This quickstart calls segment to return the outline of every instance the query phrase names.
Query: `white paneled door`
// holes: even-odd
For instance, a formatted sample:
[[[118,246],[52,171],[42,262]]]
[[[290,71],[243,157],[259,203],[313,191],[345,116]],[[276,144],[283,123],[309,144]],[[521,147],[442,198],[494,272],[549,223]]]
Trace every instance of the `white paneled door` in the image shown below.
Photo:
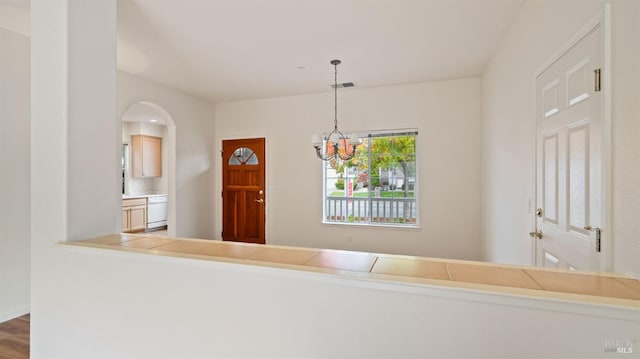
[[[537,99],[537,145],[536,232],[530,233],[536,240],[536,265],[546,267],[600,271],[600,239],[604,216],[602,187],[603,175],[602,157],[603,107],[600,81],[602,65],[603,44],[602,27],[598,25],[565,53],[539,76],[536,83]]]

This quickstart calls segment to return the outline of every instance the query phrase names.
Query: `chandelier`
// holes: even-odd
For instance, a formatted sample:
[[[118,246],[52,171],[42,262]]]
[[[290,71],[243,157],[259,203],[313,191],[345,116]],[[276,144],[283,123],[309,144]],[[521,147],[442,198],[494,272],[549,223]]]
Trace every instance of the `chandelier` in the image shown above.
[[[356,143],[359,141],[357,135],[346,136],[338,129],[337,108],[337,90],[338,86],[337,81],[337,66],[342,62],[339,60],[333,60],[330,62],[334,67],[334,128],[329,134],[321,138],[319,135],[313,135],[312,140],[312,144],[316,151],[317,156],[324,161],[328,161],[336,159],[340,159],[344,161],[348,161],[354,157],[356,152]]]

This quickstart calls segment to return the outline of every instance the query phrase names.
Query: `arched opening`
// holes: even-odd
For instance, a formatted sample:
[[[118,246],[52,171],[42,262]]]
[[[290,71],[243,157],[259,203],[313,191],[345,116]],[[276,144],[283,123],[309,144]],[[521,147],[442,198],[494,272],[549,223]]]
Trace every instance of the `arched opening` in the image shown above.
[[[176,209],[176,185],[175,181],[176,155],[176,127],[172,117],[163,107],[155,103],[147,101],[140,101],[129,106],[122,116],[122,188],[123,198],[129,197],[167,194],[166,211],[167,234],[175,237],[177,232]],[[143,136],[153,138],[161,138],[161,159],[157,162],[161,163],[161,172],[150,175],[143,175],[134,169],[134,164],[132,147],[135,136]]]

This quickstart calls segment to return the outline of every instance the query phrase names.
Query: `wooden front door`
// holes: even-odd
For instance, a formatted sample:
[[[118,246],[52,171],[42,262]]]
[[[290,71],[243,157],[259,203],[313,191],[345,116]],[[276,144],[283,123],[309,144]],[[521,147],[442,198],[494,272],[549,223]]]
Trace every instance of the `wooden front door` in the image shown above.
[[[540,75],[537,80],[537,205],[540,209],[536,219],[540,238],[536,241],[536,261],[539,266],[565,269],[600,270],[600,238],[604,215],[602,181],[603,177],[602,150],[603,146],[602,115],[603,98],[598,76],[602,65],[603,44],[602,39],[602,30],[599,26],[583,38]]]
[[[222,155],[223,167],[223,240],[265,244],[265,203],[266,199],[265,186],[265,139],[260,137],[255,139],[227,140],[223,141],[223,151]]]

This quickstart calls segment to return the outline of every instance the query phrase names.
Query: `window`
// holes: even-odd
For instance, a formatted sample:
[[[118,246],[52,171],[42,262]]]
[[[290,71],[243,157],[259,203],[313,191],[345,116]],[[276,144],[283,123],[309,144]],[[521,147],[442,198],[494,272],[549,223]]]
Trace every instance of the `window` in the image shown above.
[[[121,157],[122,171],[122,194],[125,194],[125,190],[126,190],[125,186],[126,172],[128,153],[128,144],[123,142],[122,147]]]
[[[398,131],[394,133],[387,132],[360,135],[355,157],[348,161],[335,160],[327,161],[323,172],[324,194],[324,223],[337,223],[415,227],[418,223],[416,153],[416,131]]]
[[[240,165],[244,164],[249,165],[258,165],[258,159],[254,152],[250,149],[245,147],[241,147],[236,149],[230,157],[228,164],[231,165]]]

